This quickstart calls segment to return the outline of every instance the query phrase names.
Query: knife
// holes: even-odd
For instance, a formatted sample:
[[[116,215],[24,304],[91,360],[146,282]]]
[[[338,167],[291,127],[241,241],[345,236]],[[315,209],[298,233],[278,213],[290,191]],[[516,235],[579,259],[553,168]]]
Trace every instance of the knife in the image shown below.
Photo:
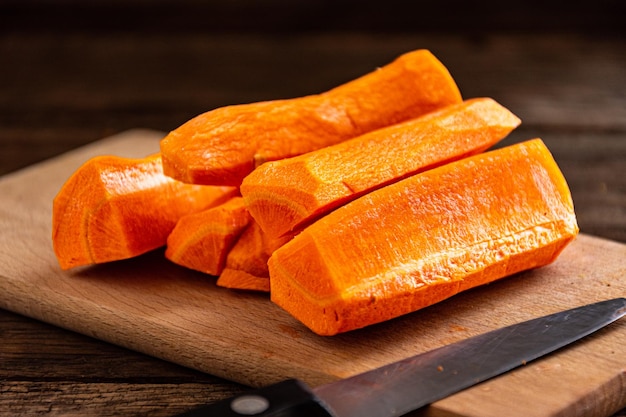
[[[505,327],[451,344],[360,374],[311,389],[300,380],[291,379],[259,389],[245,392],[237,396],[178,415],[180,417],[236,417],[245,416],[268,417],[398,417],[469,387],[523,365],[580,339],[626,315],[626,298],[617,298],[576,308]]]

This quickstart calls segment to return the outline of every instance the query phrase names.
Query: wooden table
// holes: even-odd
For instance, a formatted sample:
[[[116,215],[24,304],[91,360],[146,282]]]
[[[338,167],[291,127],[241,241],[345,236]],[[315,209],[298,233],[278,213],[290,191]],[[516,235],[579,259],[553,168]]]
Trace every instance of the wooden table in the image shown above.
[[[491,96],[520,116],[524,123],[504,144],[541,136],[554,154],[571,187],[582,232],[626,243],[626,37],[615,26],[615,17],[624,7],[609,1],[607,11],[589,10],[588,20],[570,11],[571,26],[559,21],[551,31],[547,18],[538,18],[539,32],[523,32],[524,18],[511,19],[511,32],[496,14],[485,17],[484,24],[492,24],[497,31],[485,31],[479,24],[463,26],[464,19],[450,17],[463,31],[442,32],[422,17],[424,31],[416,30],[400,11],[393,15],[403,24],[395,25],[391,17],[369,28],[375,8],[361,8],[343,31],[339,17],[351,16],[345,7],[326,26],[311,23],[325,14],[309,1],[300,13],[279,1],[269,2],[268,29],[253,16],[258,10],[246,13],[223,6],[202,6],[190,0],[194,14],[168,13],[164,2],[159,2],[146,17],[164,19],[173,29],[168,31],[139,20],[146,9],[139,1],[127,6],[96,2],[95,10],[80,9],[71,14],[48,7],[32,9],[10,1],[0,9],[0,98],[0,174],[6,174],[87,143],[132,128],[141,127],[168,131],[200,112],[222,105],[320,92],[386,63],[405,50],[429,48],[443,61],[457,81],[465,97]],[[222,398],[245,388],[240,385],[165,362],[0,309],[0,415],[123,415],[168,416],[205,402]],[[202,13],[212,12],[224,17],[212,31],[201,24]],[[294,18],[310,24],[303,30],[295,30]],[[105,15],[103,21],[93,18],[94,14]],[[50,15],[58,21],[52,23],[45,17]],[[615,415],[626,416],[626,409]]]

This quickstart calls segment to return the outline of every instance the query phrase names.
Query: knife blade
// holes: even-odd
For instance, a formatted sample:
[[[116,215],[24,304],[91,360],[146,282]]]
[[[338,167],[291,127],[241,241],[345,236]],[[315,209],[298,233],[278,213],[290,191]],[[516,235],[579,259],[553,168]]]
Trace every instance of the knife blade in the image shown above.
[[[495,330],[442,347],[347,378],[329,383],[312,389],[300,380],[290,379],[259,389],[245,392],[237,396],[177,415],[183,417],[217,416],[222,417],[256,416],[261,417],[398,417],[474,385],[523,365],[574,342],[604,327],[626,315],[626,298],[616,298],[567,310]]]

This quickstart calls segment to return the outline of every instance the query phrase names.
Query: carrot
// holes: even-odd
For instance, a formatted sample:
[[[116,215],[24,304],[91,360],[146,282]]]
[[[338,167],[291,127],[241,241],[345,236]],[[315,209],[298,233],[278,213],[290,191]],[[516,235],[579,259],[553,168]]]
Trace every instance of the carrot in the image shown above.
[[[168,134],[160,143],[165,173],[181,181],[196,184],[239,185],[245,176],[262,163],[304,153],[337,143],[375,129],[410,119],[461,100],[461,95],[456,84],[445,67],[428,50],[417,50],[403,55],[384,67],[323,93],[310,96],[221,107],[196,116]]]
[[[485,150],[506,136],[520,124],[520,120],[508,110],[490,98],[477,98],[453,105],[412,120],[370,132],[342,143],[295,157],[267,163],[259,167],[244,179],[240,189],[249,211],[265,232],[271,236],[280,236],[286,233],[292,233],[337,207],[375,189],[414,174]]]
[[[269,273],[267,262],[270,256],[273,252],[287,241],[290,237],[275,239],[269,238],[262,230],[256,222],[252,220],[237,242],[227,255],[226,265],[217,281],[217,285],[234,289],[240,289],[264,291],[269,291]]]
[[[197,186],[181,183],[163,174],[160,155],[156,154],[142,159],[132,159],[113,156],[101,156],[90,159],[68,179],[54,199],[52,218],[52,237],[55,254],[62,269],[130,258],[165,245],[168,236],[181,216],[218,204],[239,191],[235,187]]]
[[[242,197],[236,196],[221,205],[199,212],[186,215],[179,220],[167,240],[166,258],[179,265],[211,275],[219,275],[223,270],[227,254],[251,221],[251,217],[244,204]]]
[[[217,281],[217,285],[221,287],[237,290],[241,290],[263,292],[270,293],[270,283],[269,276],[258,276],[245,271],[231,268],[225,268]]]
[[[413,176],[368,194],[336,210],[305,229],[292,240],[274,252],[269,261],[271,299],[319,335],[332,335],[386,320],[429,306],[470,288],[525,270],[551,263],[578,232],[571,196],[566,181],[548,150],[540,139],[536,139],[469,157]]]

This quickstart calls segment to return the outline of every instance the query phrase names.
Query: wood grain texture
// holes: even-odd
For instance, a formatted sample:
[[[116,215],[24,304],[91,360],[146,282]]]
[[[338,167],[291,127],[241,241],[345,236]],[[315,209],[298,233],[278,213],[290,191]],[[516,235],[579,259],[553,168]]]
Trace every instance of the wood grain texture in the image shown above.
[[[49,416],[54,415],[97,416],[110,415],[166,417],[181,413],[202,404],[231,396],[244,390],[244,386],[114,345],[0,309],[0,364],[0,417],[29,416]]]
[[[370,328],[331,338],[316,337],[262,295],[233,292],[216,287],[212,278],[180,268],[165,261],[160,250],[136,259],[63,273],[56,264],[50,243],[50,203],[57,190],[73,170],[90,156],[107,153],[129,156],[147,155],[158,147],[159,132],[136,130],[80,149],[47,162],[8,175],[0,180],[0,235],[0,307],[133,350],[248,385],[260,385],[291,376],[299,377],[314,385],[357,373],[398,359],[498,327],[570,307],[626,294],[626,245],[584,235],[569,246],[555,264],[470,291],[425,310]],[[626,405],[625,354],[626,322],[620,321],[590,338],[545,359],[437,403],[424,411],[441,415],[512,415],[511,406],[524,415],[609,415]],[[38,389],[30,386],[2,381],[2,390]],[[67,386],[61,382],[57,388],[61,401]],[[111,402],[122,401],[111,392]],[[190,383],[188,392],[201,388]],[[477,411],[471,404],[481,404]]]

